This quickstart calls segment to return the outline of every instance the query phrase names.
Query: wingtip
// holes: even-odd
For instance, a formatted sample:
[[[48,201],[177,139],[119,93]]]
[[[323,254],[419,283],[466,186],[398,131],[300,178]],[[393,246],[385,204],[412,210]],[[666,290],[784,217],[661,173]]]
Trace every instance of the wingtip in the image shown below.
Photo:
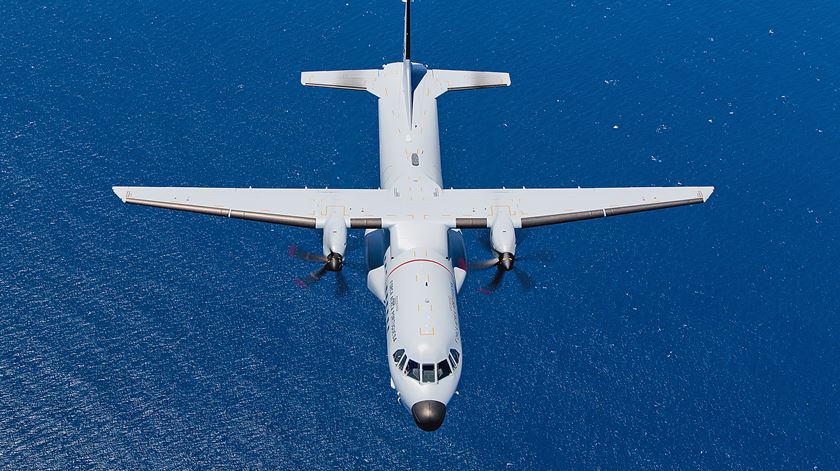
[[[701,193],[703,198],[703,202],[705,203],[715,190],[715,187],[711,186],[707,187],[702,187]]]
[[[113,192],[120,198],[122,202],[125,202],[127,193],[128,191],[128,187],[125,187],[116,186],[112,187]]]

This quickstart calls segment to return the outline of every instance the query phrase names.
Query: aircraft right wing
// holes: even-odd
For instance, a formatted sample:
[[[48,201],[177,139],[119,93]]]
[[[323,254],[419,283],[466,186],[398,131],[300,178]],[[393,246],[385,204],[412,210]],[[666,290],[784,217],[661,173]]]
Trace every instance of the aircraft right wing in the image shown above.
[[[455,227],[464,228],[490,227],[498,214],[503,212],[510,215],[514,227],[523,228],[570,222],[694,204],[704,203],[714,191],[714,187],[633,187],[623,188],[514,189],[486,190],[443,190],[444,197],[452,202],[446,205],[451,208],[458,208]]]

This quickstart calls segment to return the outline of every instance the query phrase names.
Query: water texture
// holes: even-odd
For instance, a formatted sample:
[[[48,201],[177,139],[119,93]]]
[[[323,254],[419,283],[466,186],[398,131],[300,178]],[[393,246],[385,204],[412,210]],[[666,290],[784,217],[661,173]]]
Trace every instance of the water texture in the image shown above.
[[[511,88],[447,94],[439,100],[445,185],[465,188],[683,185],[716,185],[716,192],[706,205],[531,230],[518,251],[533,257],[522,264],[537,286],[526,292],[513,279],[492,297],[477,292],[489,274],[471,274],[459,298],[466,367],[443,428],[431,435],[418,430],[389,387],[382,308],[366,289],[358,231],[352,233],[347,296],[337,299],[332,277],[307,290],[291,282],[313,267],[285,255],[291,242],[316,251],[321,237],[314,231],[122,205],[111,185],[153,185],[374,188],[378,186],[376,103],[365,93],[303,88],[299,71],[375,67],[401,58],[402,4],[396,1],[305,2],[11,1],[0,6],[0,469],[300,468],[597,469],[836,469],[840,466],[840,320],[837,189],[840,184],[840,39],[837,2],[726,1],[458,2],[427,0],[415,3],[413,56],[431,67],[510,71]],[[473,257],[484,259],[477,232],[467,239]]]

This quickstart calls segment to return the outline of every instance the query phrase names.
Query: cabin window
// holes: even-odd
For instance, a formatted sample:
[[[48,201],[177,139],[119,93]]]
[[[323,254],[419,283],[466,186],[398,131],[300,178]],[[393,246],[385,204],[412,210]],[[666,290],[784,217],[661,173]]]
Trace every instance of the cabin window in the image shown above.
[[[422,364],[422,383],[435,383],[435,364]]]
[[[398,363],[403,356],[406,350],[402,349],[397,349],[393,354],[393,359],[395,363]]]
[[[420,380],[420,367],[419,363],[418,363],[413,360],[408,360],[408,366],[406,370],[406,375],[418,381]]]
[[[450,375],[452,370],[447,360],[443,360],[437,364],[437,373],[438,381]]]

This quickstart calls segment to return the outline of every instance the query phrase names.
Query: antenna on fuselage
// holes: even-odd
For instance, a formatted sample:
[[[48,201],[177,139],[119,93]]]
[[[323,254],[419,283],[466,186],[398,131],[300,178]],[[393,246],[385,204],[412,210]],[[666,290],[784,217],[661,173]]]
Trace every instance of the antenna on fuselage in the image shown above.
[[[402,0],[405,4],[404,34],[404,43],[403,60],[410,60],[411,53],[410,52],[410,6],[411,0]]]

